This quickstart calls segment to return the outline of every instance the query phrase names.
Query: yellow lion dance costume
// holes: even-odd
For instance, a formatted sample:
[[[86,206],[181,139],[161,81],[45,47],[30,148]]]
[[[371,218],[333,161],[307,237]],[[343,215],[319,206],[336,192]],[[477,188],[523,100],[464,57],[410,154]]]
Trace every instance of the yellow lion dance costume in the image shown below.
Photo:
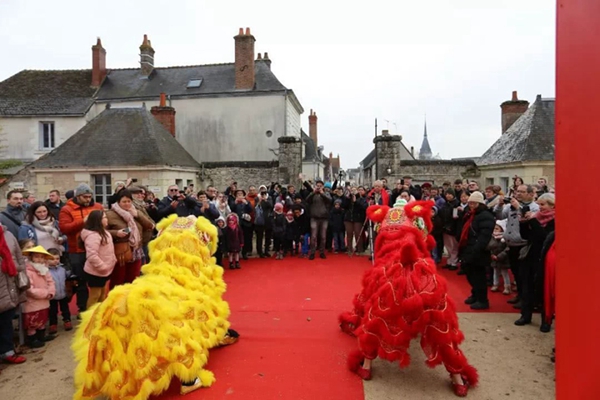
[[[182,382],[182,394],[211,385],[215,380],[213,373],[203,368],[208,361],[209,349],[236,342],[238,334],[229,329],[229,304],[221,298],[227,287],[222,279],[223,269],[215,265],[215,259],[211,257],[217,246],[217,230],[206,218],[180,217],[174,215],[158,223],[159,235],[149,246],[151,262],[142,268],[143,275],[130,284],[117,287],[110,292],[106,299],[83,314],[83,320],[77,330],[72,346],[78,364],[75,371],[75,400],[88,399],[104,396],[112,400],[144,400],[153,395],[158,395],[169,387],[173,376]]]

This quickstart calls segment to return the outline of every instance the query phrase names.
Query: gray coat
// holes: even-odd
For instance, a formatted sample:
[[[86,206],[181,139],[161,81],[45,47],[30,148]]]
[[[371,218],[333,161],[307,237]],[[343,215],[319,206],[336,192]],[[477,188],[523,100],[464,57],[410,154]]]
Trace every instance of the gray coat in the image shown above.
[[[309,206],[309,213],[311,218],[322,219],[329,219],[329,207],[332,201],[330,194],[324,192],[317,194],[313,192],[308,195],[306,201]]]
[[[16,277],[11,277],[1,272],[0,273],[0,312],[4,312],[17,307],[21,303],[26,302],[26,291],[18,291],[16,283]],[[13,258],[16,267],[19,272],[25,271],[26,267],[25,259],[21,252],[18,242],[14,235],[3,226],[5,239]]]
[[[495,207],[496,217],[498,220],[502,220],[506,219],[507,221],[506,229],[504,233],[504,238],[508,247],[519,247],[527,245],[529,243],[521,237],[520,230],[520,221],[519,223],[520,210],[514,210],[510,204],[507,204],[503,206],[499,205]],[[534,202],[527,204],[530,208],[531,212],[535,213],[539,211],[539,205]]]
[[[4,211],[0,212],[0,223],[8,229],[12,233],[14,237],[18,237],[18,232],[21,224],[24,220],[26,215],[26,211],[23,207],[18,209],[8,205]],[[13,218],[9,218],[6,214],[10,215]],[[16,224],[15,221],[19,223],[20,224]]]

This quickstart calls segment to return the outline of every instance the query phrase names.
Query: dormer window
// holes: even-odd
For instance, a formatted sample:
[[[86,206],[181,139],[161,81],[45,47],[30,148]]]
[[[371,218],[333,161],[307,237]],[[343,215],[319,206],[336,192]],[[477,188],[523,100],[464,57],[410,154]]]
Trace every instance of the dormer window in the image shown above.
[[[190,88],[198,88],[200,87],[203,80],[204,79],[198,78],[194,79],[192,79],[188,82],[187,86],[188,90]]]

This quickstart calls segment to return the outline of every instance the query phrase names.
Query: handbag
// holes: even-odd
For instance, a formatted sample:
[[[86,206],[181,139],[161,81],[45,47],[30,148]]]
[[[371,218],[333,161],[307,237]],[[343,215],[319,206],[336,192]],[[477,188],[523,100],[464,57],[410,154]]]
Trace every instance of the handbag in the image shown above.
[[[133,253],[130,245],[128,241],[124,242],[118,242],[114,243],[115,256],[116,256],[118,262],[121,267],[130,262],[133,261]]]
[[[24,291],[30,288],[31,284],[29,279],[25,271],[19,271],[16,278],[16,283],[17,287],[20,291]]]

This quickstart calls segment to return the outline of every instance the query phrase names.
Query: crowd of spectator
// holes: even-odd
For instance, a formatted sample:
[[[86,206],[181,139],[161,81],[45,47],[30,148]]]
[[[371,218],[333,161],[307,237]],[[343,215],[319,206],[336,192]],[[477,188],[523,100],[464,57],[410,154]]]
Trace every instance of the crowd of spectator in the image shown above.
[[[13,343],[13,319],[19,315],[25,343],[32,347],[41,347],[57,333],[59,309],[64,330],[71,330],[72,326],[68,303],[74,295],[79,313],[105,298],[107,285],[111,288],[134,280],[140,273],[141,266],[148,261],[148,244],[156,233],[156,223],[169,215],[205,217],[215,224],[219,233],[219,245],[216,253],[217,265],[240,270],[242,261],[252,257],[283,259],[291,256],[313,260],[318,256],[324,260],[329,252],[344,253],[350,256],[371,255],[376,230],[366,217],[367,206],[375,204],[393,206],[397,199],[433,201],[433,234],[437,245],[431,256],[439,266],[465,275],[472,288],[471,294],[465,301],[473,310],[489,309],[488,290],[517,295],[508,301],[522,312],[515,325],[528,325],[536,308],[542,309],[541,331],[548,332],[554,315],[553,268],[549,265],[554,256],[554,194],[543,178],[534,185],[526,185],[518,176],[505,196],[499,186],[490,186],[481,191],[477,182],[459,179],[436,186],[429,183],[415,185],[409,176],[397,180],[390,189],[386,180],[378,180],[370,187],[357,186],[340,182],[306,181],[300,176],[297,184],[282,185],[273,182],[266,185],[241,187],[234,181],[222,191],[213,186],[197,191],[192,187],[169,186],[165,197],[157,199],[152,191],[129,180],[116,183],[114,193],[105,205],[96,203],[91,188],[83,183],[67,193],[65,203],[57,190],[51,191],[45,201],[37,201],[33,194],[13,190],[7,194],[8,206],[0,215],[3,233],[0,238],[0,256],[3,260],[0,278],[0,359],[9,363],[25,362],[24,357],[17,355]]]

